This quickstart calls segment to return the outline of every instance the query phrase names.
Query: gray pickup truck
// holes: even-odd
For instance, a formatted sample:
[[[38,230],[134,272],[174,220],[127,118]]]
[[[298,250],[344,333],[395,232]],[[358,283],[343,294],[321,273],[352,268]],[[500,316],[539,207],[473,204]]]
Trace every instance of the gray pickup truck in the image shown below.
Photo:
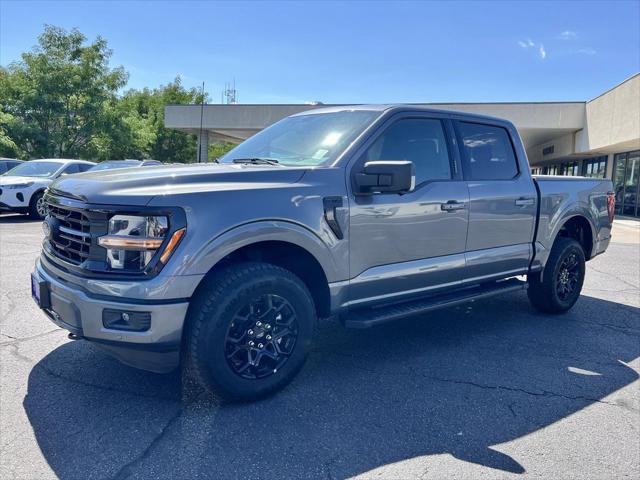
[[[48,211],[42,252],[32,275],[32,296],[52,322],[71,332],[70,337],[87,339],[132,366],[163,373],[182,365],[203,385],[225,400],[245,401],[260,398],[286,386],[301,368],[313,342],[316,319],[335,316],[347,327],[363,328],[484,297],[525,289],[534,308],[552,314],[568,311],[578,299],[585,274],[585,262],[607,249],[613,218],[614,198],[610,181],[581,178],[531,177],[526,155],[515,127],[508,120],[408,106],[356,106],[318,109],[287,117],[244,142],[213,164],[126,169],[76,175],[55,181],[45,195]]]

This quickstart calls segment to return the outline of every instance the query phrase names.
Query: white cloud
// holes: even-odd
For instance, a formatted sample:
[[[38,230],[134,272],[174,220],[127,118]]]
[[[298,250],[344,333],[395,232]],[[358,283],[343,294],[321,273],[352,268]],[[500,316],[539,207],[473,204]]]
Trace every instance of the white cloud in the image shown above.
[[[524,49],[528,49],[532,48],[537,49],[541,59],[546,59],[547,53],[542,43],[538,44],[529,38],[525,40],[518,40],[518,45]]]
[[[585,48],[582,48],[577,50],[578,55],[579,54],[588,55],[596,55],[597,53],[598,52],[594,49],[589,47]]]
[[[565,30],[558,35],[558,38],[564,40],[569,40],[576,39],[578,36],[577,32],[569,30]]]
[[[525,40],[519,40],[518,43],[520,46],[521,47],[527,49],[535,46],[535,43],[529,38]]]

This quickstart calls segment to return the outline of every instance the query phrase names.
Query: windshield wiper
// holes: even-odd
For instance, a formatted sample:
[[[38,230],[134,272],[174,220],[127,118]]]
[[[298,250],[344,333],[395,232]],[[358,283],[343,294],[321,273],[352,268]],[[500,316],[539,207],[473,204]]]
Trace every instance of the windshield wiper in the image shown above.
[[[252,157],[248,158],[237,158],[232,160],[233,163],[240,164],[262,164],[275,165],[279,165],[279,161],[275,159],[268,158],[262,157]]]

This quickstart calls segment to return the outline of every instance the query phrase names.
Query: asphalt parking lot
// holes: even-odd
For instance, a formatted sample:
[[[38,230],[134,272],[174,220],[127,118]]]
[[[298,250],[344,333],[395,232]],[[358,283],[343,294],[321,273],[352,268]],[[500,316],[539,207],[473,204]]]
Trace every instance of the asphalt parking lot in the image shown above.
[[[256,404],[217,406],[205,394],[182,396],[179,374],[155,375],[125,367],[83,341],[68,341],[66,333],[49,322],[30,299],[29,273],[40,250],[41,225],[19,216],[0,217],[0,477],[7,479],[236,478],[515,478],[594,479],[640,477],[640,232],[637,221],[617,222],[609,252],[590,262],[582,298],[569,314],[558,317],[534,313],[522,292],[364,331],[349,331],[330,321],[321,326],[314,352],[302,373],[284,392]]]

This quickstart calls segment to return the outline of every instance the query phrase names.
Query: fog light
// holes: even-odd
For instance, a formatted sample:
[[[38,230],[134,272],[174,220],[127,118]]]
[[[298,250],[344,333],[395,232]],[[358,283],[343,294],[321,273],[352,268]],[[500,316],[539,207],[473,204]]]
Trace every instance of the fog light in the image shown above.
[[[23,202],[24,201],[24,197],[22,193],[18,193],[17,192],[16,197],[20,202]]]
[[[149,330],[151,319],[151,313],[149,312],[127,311],[106,309],[103,310],[102,321],[105,328],[128,331],[137,331],[137,332]]]

